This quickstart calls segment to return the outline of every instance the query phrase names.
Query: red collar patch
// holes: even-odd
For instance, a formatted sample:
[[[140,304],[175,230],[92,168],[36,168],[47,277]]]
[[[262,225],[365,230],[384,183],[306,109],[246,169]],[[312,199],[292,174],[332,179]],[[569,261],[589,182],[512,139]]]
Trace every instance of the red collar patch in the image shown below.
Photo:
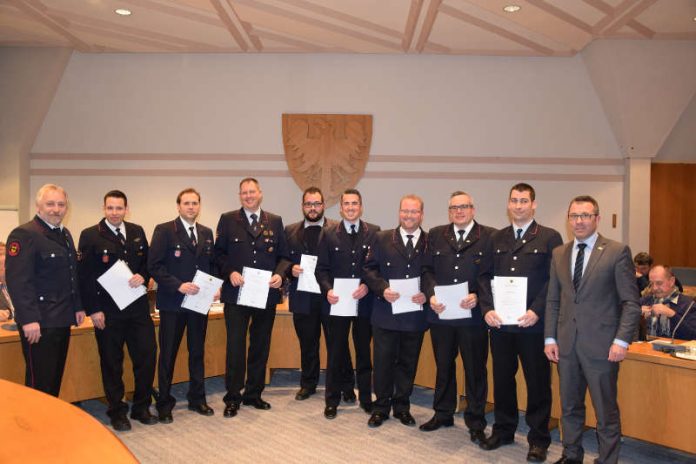
[[[9,244],[7,249],[8,251],[8,255],[12,257],[18,256],[21,248],[19,242],[15,241]]]

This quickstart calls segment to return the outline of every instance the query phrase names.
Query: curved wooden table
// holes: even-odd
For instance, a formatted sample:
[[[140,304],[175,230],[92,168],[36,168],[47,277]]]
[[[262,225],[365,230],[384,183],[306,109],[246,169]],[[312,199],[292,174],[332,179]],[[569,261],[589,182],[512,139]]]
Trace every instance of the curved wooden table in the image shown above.
[[[85,412],[69,403],[51,396],[15,383],[0,379],[0,435],[3,445],[0,449],[0,463],[53,462],[92,462],[97,461],[101,464],[116,463],[138,463],[137,459],[116,436],[102,424]]]

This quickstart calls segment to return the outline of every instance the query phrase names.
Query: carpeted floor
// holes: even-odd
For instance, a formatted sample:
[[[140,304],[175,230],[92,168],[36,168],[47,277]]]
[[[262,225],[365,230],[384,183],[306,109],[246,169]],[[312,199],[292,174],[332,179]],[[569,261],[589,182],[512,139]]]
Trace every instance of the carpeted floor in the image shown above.
[[[341,405],[336,419],[329,421],[323,417],[323,389],[306,401],[295,401],[294,396],[300,378],[297,370],[279,370],[274,372],[272,384],[264,391],[263,398],[272,404],[272,410],[262,411],[243,406],[236,417],[228,419],[222,417],[224,388],[224,380],[219,377],[207,379],[208,404],[216,411],[213,417],[204,417],[187,410],[186,383],[175,385],[172,391],[178,400],[172,424],[147,426],[134,421],[132,431],[117,434],[142,463],[252,463],[281,462],[285,464],[302,463],[464,463],[524,463],[527,451],[526,426],[522,416],[514,444],[488,452],[471,443],[461,413],[455,417],[455,426],[428,433],[421,432],[417,427],[406,427],[393,418],[377,429],[367,428],[368,416],[356,405]],[[622,448],[621,463],[695,463],[696,456],[626,438]],[[417,387],[412,398],[412,413],[419,425],[432,417],[432,390]],[[93,400],[80,403],[80,407],[105,424],[109,424],[102,401]],[[584,437],[585,461],[590,462],[598,456],[594,430],[588,430]],[[552,433],[552,442],[547,462],[553,462],[561,456],[562,448],[557,430]],[[490,412],[488,434],[493,417]]]

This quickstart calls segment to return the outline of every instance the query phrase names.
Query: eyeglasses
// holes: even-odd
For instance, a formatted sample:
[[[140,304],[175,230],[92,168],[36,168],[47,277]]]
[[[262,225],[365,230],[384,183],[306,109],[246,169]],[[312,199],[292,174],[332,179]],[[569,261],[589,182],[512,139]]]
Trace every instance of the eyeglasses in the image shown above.
[[[350,206],[355,207],[360,206],[361,203],[357,201],[354,201],[350,202],[346,201],[347,202],[343,202],[340,204],[344,207],[348,207]]]
[[[597,214],[583,213],[581,214],[569,214],[568,217],[569,221],[574,222],[578,220],[585,222],[590,220],[594,217],[599,215]]]
[[[451,205],[447,208],[451,211],[465,211],[469,209],[473,209],[475,205],[471,204],[463,204],[461,205]]]
[[[409,209],[399,209],[400,213],[406,215],[416,215],[421,213],[421,210]]]
[[[313,208],[311,207],[317,208],[321,207],[323,204],[324,203],[320,201],[316,201],[314,202],[303,202],[303,207],[308,208]]]

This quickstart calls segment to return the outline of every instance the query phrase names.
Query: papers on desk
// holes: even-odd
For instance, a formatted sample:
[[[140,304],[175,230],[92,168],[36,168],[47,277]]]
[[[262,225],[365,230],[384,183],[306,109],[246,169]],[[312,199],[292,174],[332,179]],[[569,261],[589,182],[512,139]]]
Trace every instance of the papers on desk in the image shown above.
[[[418,304],[412,302],[412,297],[420,293],[420,278],[411,278],[409,279],[389,279],[389,287],[394,291],[398,292],[401,296],[395,302],[391,303],[392,309],[392,314],[399,314],[418,311],[422,311],[422,305]]]
[[[245,283],[239,288],[237,304],[261,309],[265,309],[267,304],[270,286],[269,286],[272,275],[272,271],[263,270],[244,266],[242,274]]]
[[[494,305],[495,311],[502,320],[502,325],[519,325],[518,319],[524,315],[527,311],[527,277],[509,277],[495,276],[491,283],[493,293]]]
[[[438,302],[445,305],[444,311],[438,315],[439,319],[444,320],[451,320],[468,318],[472,318],[471,310],[461,309],[460,302],[469,295],[468,281],[460,284],[437,286],[434,287],[435,296]]]
[[[199,270],[197,270],[192,281],[200,290],[194,295],[185,295],[182,303],[182,307],[204,315],[207,314],[214,300],[215,295],[223,284],[222,280]]]
[[[112,298],[120,310],[124,309],[132,303],[147,293],[147,288],[143,285],[134,288],[129,285],[129,280],[133,277],[133,273],[129,268],[125,261],[119,259],[105,272],[97,279],[98,283],[103,287]]]
[[[339,298],[338,303],[331,305],[330,311],[330,315],[334,316],[353,317],[357,316],[358,304],[358,300],[354,299],[352,295],[358,288],[360,284],[360,279],[354,278],[335,278],[333,285],[333,294]]]
[[[315,276],[315,270],[317,262],[317,256],[302,254],[300,261],[300,267],[302,268],[302,272],[298,278],[297,290],[316,294],[320,294],[320,288]]]

